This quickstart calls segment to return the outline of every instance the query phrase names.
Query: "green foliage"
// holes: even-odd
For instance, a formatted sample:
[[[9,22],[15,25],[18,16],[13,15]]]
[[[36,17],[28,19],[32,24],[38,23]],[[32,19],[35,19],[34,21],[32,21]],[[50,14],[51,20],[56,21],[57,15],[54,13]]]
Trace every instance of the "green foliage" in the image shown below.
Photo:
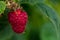
[[[1,25],[0,29],[1,33],[0,31],[0,40],[60,40],[60,30],[59,32],[60,28],[60,17],[59,19],[60,15],[60,7],[59,3],[60,1],[58,0],[13,0],[16,2],[20,4],[20,7],[21,5],[26,12],[27,12],[29,17],[28,22],[26,26],[26,28],[25,32],[21,34],[17,34],[12,31],[11,26],[8,22],[7,15],[9,11],[6,7],[6,4],[2,1],[0,1],[0,13],[3,13],[4,11],[3,17],[0,18],[0,27]],[[56,7],[56,5],[57,5],[57,6]]]
[[[6,5],[4,1],[0,1],[0,14],[3,13],[6,7]]]

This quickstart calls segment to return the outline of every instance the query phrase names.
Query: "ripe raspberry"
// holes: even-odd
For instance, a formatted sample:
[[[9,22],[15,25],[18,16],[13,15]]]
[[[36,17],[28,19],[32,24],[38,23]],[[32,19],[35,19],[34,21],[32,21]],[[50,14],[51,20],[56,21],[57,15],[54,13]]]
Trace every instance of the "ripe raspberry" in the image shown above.
[[[8,20],[11,25],[14,32],[18,33],[22,33],[25,29],[26,24],[28,20],[28,16],[26,12],[20,9],[15,10],[17,11],[9,12],[8,15]]]

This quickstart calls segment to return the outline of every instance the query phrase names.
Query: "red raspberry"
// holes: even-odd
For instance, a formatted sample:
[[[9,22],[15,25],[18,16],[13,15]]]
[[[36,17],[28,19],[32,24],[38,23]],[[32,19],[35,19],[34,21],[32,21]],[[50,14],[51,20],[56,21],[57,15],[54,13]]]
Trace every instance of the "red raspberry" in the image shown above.
[[[20,9],[15,10],[17,11],[9,12],[8,15],[8,20],[11,25],[14,32],[18,33],[22,33],[25,29],[26,24],[28,20],[28,16],[26,12]]]

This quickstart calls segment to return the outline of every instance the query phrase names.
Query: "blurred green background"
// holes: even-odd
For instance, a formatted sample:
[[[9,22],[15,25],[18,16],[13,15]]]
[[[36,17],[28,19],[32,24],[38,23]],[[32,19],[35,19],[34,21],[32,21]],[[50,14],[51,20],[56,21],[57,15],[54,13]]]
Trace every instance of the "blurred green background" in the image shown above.
[[[7,15],[9,11],[8,10],[6,7],[5,0],[0,0],[0,14],[4,13],[3,14],[2,18],[1,16],[0,19],[0,40],[60,40],[60,0],[12,0],[14,1],[19,4],[20,4],[20,7],[21,5],[26,12],[27,12],[29,17],[28,22],[26,26],[25,32],[24,32],[20,34],[18,34],[14,32],[13,31],[11,28],[11,26],[8,22]]]

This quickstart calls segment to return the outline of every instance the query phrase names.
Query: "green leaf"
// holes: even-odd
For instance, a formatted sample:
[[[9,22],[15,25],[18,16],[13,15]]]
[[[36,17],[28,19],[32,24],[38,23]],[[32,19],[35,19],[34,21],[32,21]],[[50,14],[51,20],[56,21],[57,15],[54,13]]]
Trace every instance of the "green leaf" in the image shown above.
[[[37,3],[36,6],[38,9],[39,10],[44,14],[42,15],[46,15],[54,20],[57,20],[57,16],[58,16],[56,11],[51,7],[43,3]]]
[[[42,37],[43,40],[59,40],[60,39],[60,36],[59,36],[60,35],[59,33],[59,24],[60,24],[60,21],[58,20],[59,18],[58,18],[57,12],[51,7],[45,4],[40,4],[38,3],[36,6],[39,9],[39,8],[42,8],[40,10],[43,14],[44,16],[48,18],[48,21],[49,23],[46,24],[45,22],[46,26],[44,25],[44,27],[42,28],[43,31],[41,31]],[[45,27],[49,29],[44,29]],[[49,31],[53,31],[53,33]],[[45,32],[44,30],[46,30]],[[50,24],[51,23],[51,24]],[[49,25],[49,26],[48,25]],[[44,30],[43,29],[44,29]],[[51,30],[50,29],[51,29]],[[53,29],[53,30],[52,30]],[[48,30],[48,31],[47,31]],[[46,31],[47,31],[47,32]]]
[[[8,24],[8,25],[3,27],[6,27],[1,31],[0,32],[0,40],[7,40],[9,39],[13,36],[13,32],[10,25]]]
[[[46,26],[44,26],[42,29],[45,28],[47,25],[50,25],[48,26],[48,29],[44,29],[44,30],[48,30],[46,33],[44,32],[43,31],[41,32],[42,35],[41,35],[43,40],[59,40],[59,25],[60,23],[59,23],[60,21],[58,21],[58,16],[57,13],[52,6],[47,5],[45,3],[42,3],[42,2],[39,3],[39,2],[36,2],[36,4],[32,1],[33,8],[32,7],[29,7],[29,5],[31,6],[31,3],[29,3],[30,1],[28,2],[27,1],[22,1],[23,2],[22,5],[23,5],[22,7],[25,8],[25,10],[28,12],[29,15],[31,13],[30,17],[31,16],[31,18],[30,18],[31,21],[30,21],[32,23],[31,25],[34,25],[31,28],[34,29],[37,26],[37,28],[35,30],[39,28],[38,25],[40,25],[41,28],[41,25],[40,25],[41,22],[43,24],[42,22],[43,22],[43,19],[40,18],[45,17],[48,18],[46,20],[48,20],[49,23],[46,24]],[[53,33],[48,31],[50,31],[50,29],[53,29],[53,30],[51,30],[51,31],[55,31]],[[40,17],[39,19],[37,15],[39,15]],[[32,32],[32,34],[29,34],[29,35],[33,35],[33,32]],[[44,35],[43,33],[45,33]],[[51,34],[49,35],[49,33]],[[30,38],[32,40],[32,38]],[[45,35],[48,34],[48,35]],[[35,9],[35,8],[37,8]],[[31,9],[33,9],[31,10]],[[41,15],[43,15],[41,16]],[[52,28],[52,27],[54,27]],[[51,28],[49,29],[49,28]],[[35,37],[33,36],[35,38]],[[25,2],[26,2],[26,3]],[[33,31],[33,30],[32,31]],[[43,32],[43,33],[42,33]],[[55,34],[54,34],[55,33]],[[48,37],[48,38],[47,38]],[[55,38],[55,39],[54,39]]]
[[[48,23],[45,23],[40,31],[41,31],[40,34],[41,32],[41,36],[42,40],[57,40],[56,30],[54,26],[51,22],[46,22]]]
[[[47,15],[50,22],[44,24],[42,29],[41,32],[42,40],[59,40],[60,35],[59,37],[60,34],[59,33],[59,26],[58,26],[60,23],[59,24],[60,21],[58,21],[58,16],[55,10],[52,9],[54,8],[48,7],[46,5],[40,8],[43,8],[43,11],[41,11],[47,14]],[[42,6],[42,5],[41,4],[41,6]],[[45,10],[45,11],[44,12],[44,10]],[[48,12],[46,12],[46,11],[47,11]]]
[[[23,3],[21,5],[28,14],[29,17],[29,22],[27,27],[28,27],[26,31],[27,32],[27,38],[28,40],[35,40],[36,39],[36,40],[40,40],[40,37],[39,37],[39,30],[41,28],[41,25],[46,22],[46,19],[45,19],[46,17],[42,15],[41,11],[38,8],[37,9],[35,5],[32,5],[27,3]],[[34,33],[36,33],[35,35]],[[38,30],[38,33],[37,33]],[[36,36],[37,36],[37,39]],[[33,34],[34,34],[34,35]],[[33,36],[32,35],[33,35]]]
[[[6,7],[6,5],[4,1],[0,1],[0,14],[3,13]]]

